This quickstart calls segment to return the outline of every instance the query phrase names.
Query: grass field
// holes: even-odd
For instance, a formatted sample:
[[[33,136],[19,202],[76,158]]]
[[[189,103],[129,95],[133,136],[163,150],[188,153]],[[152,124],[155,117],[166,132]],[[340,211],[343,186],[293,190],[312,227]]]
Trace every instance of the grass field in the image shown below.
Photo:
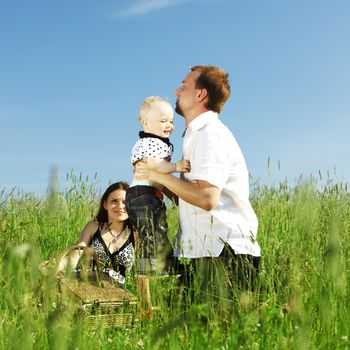
[[[117,328],[96,324],[93,328],[82,318],[74,317],[75,308],[65,306],[59,301],[54,272],[45,275],[38,269],[41,262],[55,257],[65,248],[75,242],[82,227],[94,215],[99,197],[89,179],[72,175],[67,178],[68,189],[60,193],[53,186],[46,196],[40,198],[32,194],[15,191],[1,194],[0,223],[0,349],[221,349],[350,349],[350,198],[347,185],[328,183],[320,189],[313,180],[290,187],[285,182],[271,188],[255,186],[251,199],[259,220],[258,238],[263,256],[258,290],[248,293],[237,293],[231,304],[230,313],[223,324],[221,314],[207,314],[205,305],[192,305],[190,309],[184,310],[180,307],[171,281],[155,281],[152,286],[154,302],[162,307],[160,311],[148,318],[139,309],[135,324]],[[170,235],[174,234],[177,228],[177,216],[175,208],[169,211]],[[134,283],[131,276],[126,286],[134,292]],[[173,295],[168,306],[169,294]]]

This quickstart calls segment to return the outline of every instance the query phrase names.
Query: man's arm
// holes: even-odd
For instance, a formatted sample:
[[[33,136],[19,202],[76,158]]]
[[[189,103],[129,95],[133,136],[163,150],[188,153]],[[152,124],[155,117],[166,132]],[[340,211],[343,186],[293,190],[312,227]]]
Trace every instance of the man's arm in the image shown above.
[[[199,180],[190,182],[180,179],[170,174],[162,174],[149,169],[146,162],[142,161],[137,164],[136,169],[136,179],[146,179],[150,181],[154,181],[164,186],[183,200],[191,204],[201,208],[207,211],[209,211],[216,207],[220,196],[220,189],[219,189],[208,182],[203,180]]]

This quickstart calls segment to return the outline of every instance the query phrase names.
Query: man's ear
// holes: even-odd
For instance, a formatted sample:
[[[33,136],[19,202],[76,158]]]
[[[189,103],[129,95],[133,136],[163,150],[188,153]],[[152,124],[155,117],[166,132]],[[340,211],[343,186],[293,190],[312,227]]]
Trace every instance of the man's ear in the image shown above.
[[[197,96],[196,97],[197,101],[200,102],[201,102],[207,98],[208,94],[206,89],[200,89],[198,92]]]

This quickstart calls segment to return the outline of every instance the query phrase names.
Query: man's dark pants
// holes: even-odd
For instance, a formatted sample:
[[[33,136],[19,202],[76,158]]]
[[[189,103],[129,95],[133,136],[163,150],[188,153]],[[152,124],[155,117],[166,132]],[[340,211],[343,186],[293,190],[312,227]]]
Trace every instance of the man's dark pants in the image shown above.
[[[180,282],[185,292],[183,295],[185,304],[208,304],[214,307],[219,304],[226,305],[231,304],[235,294],[241,291],[253,290],[256,288],[258,272],[259,272],[260,258],[249,255],[241,255],[235,254],[232,248],[227,243],[219,257],[208,257],[192,259],[188,262],[176,259],[175,266],[175,271],[181,275]]]

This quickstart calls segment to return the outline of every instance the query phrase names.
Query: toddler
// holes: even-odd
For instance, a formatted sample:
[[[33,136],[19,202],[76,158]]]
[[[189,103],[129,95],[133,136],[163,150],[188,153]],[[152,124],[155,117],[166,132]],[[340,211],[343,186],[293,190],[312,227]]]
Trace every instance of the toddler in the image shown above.
[[[140,244],[136,259],[136,269],[138,281],[138,287],[143,295],[146,306],[151,307],[149,292],[149,275],[166,275],[168,271],[170,258],[172,254],[172,249],[167,236],[168,230],[166,218],[166,207],[163,201],[163,194],[149,182],[137,180],[135,176],[126,195],[126,208],[131,222],[139,234]],[[139,111],[139,120],[143,129],[139,134],[139,138],[132,150],[131,162],[134,165],[145,157],[150,166],[155,165],[162,173],[185,172],[190,171],[190,163],[186,159],[171,164],[171,158],[173,151],[173,146],[168,139],[174,128],[173,122],[174,112],[169,102],[159,97],[153,96],[145,99]]]

